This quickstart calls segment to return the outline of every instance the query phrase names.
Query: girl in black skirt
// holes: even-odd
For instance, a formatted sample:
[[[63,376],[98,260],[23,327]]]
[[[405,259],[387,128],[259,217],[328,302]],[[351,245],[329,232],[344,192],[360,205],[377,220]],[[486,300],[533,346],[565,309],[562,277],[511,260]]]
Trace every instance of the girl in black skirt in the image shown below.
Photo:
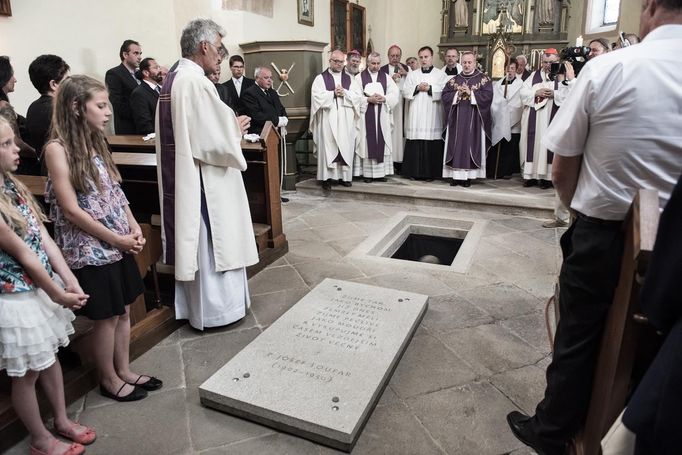
[[[90,296],[88,304],[81,312],[95,322],[93,340],[94,360],[99,373],[101,394],[118,401],[132,401],[146,397],[147,391],[159,389],[163,383],[154,377],[135,373],[130,370],[129,357],[130,324],[129,305],[145,290],[133,256],[141,251],[145,243],[141,231],[128,206],[128,202],[120,186],[121,178],[109,151],[103,131],[111,116],[106,88],[99,82],[87,76],[72,76],[61,82],[55,102],[50,143],[46,146],[45,155],[49,176],[45,197],[50,204],[50,217],[54,223],[56,242],[85,292]]]

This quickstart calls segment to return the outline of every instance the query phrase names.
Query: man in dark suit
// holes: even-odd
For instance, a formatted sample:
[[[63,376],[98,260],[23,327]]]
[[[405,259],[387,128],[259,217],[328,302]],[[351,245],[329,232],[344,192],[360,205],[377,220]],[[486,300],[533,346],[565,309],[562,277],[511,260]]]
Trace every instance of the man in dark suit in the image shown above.
[[[269,68],[262,66],[255,69],[255,84],[254,84],[242,92],[241,101],[245,114],[251,117],[251,121],[249,133],[260,134],[266,121],[271,121],[275,127],[286,127],[288,123],[286,111],[280,101],[278,93],[272,89],[272,73]],[[290,199],[282,197],[281,202],[288,202]]]
[[[255,73],[255,84],[246,89],[242,94],[241,101],[246,115],[251,116],[251,124],[249,129],[249,133],[260,134],[266,121],[271,121],[275,127],[287,126],[288,122],[286,111],[280,101],[279,96],[276,91],[272,90],[272,72],[266,67],[257,67]]]
[[[115,134],[135,134],[135,127],[130,108],[129,102],[130,94],[141,83],[135,76],[135,72],[139,65],[141,60],[142,50],[138,42],[129,39],[124,41],[120,48],[119,55],[121,60],[121,64],[107,71],[105,77],[105,82],[109,92],[109,96],[114,112]]]
[[[230,70],[232,74],[232,78],[222,84],[227,88],[230,99],[235,100],[235,105],[233,108],[237,115],[241,115],[245,114],[243,106],[240,99],[242,93],[254,84],[254,80],[244,76],[245,67],[243,58],[238,55],[232,55],[229,59]]]
[[[130,96],[130,110],[134,122],[136,134],[146,135],[155,131],[155,116],[162,80],[161,68],[153,58],[149,57],[142,60],[138,71],[135,75],[143,82],[133,90]]]

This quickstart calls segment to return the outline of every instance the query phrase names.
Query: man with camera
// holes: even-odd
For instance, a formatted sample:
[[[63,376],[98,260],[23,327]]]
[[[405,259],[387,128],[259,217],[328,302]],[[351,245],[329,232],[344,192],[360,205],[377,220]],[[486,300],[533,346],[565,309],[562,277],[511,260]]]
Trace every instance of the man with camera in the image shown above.
[[[585,423],[592,388],[595,366],[606,319],[618,281],[624,246],[623,221],[639,188],[658,191],[660,207],[664,207],[682,170],[682,140],[677,113],[682,99],[682,0],[644,0],[639,33],[646,38],[641,43],[604,56],[586,65],[577,79],[569,97],[546,132],[542,144],[555,153],[553,182],[562,201],[574,211],[576,219],[561,239],[563,261],[560,274],[559,321],[554,342],[552,362],[547,369],[547,385],[544,398],[538,405],[534,416],[529,417],[517,411],[508,414],[507,421],[514,435],[541,455],[563,455],[570,441]]]

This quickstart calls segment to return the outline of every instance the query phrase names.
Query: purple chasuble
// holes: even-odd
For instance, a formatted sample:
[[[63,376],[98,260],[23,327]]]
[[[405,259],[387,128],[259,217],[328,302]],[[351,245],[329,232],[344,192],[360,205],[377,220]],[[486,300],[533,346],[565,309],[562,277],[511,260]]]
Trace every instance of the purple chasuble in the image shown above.
[[[380,125],[377,129],[378,120],[377,116],[381,114],[382,105],[378,104],[378,111],[375,115],[374,105],[368,107],[365,117],[366,137],[368,148],[368,158],[376,160],[379,163],[383,163],[384,159],[385,141]],[[384,91],[384,97],[387,92],[387,76],[385,72],[379,70],[377,80],[381,85]],[[366,68],[361,74],[363,90],[367,84],[371,83],[372,79],[369,72]]]
[[[175,265],[175,237],[174,233],[175,217],[175,152],[174,133],[172,121],[171,98],[171,89],[177,72],[169,72],[161,89],[157,111],[159,118],[159,132],[160,150],[160,164],[162,177],[161,182],[161,202],[163,209],[163,227],[166,243],[164,262],[170,265]]]
[[[330,71],[327,70],[322,73],[322,77],[325,84],[325,88],[329,91],[334,91],[336,87],[334,79]],[[346,90],[350,90],[351,80],[350,76],[345,71],[341,71],[341,83],[342,87]],[[337,156],[333,162],[339,162],[345,165],[349,165],[343,158],[340,151]],[[338,105],[338,100],[334,100],[337,101],[337,107]]]
[[[534,162],[534,150],[536,130],[536,110],[530,107],[530,111],[528,121],[527,145],[526,162]],[[532,80],[531,86],[543,82],[541,71],[537,70],[535,73]],[[550,124],[552,120],[559,108],[552,100],[552,106],[549,120]],[[553,153],[548,150],[547,163],[552,165],[553,159]],[[558,90],[558,81],[554,80],[554,90]]]
[[[451,78],[443,90],[441,97],[445,113],[444,123],[448,129],[448,142],[446,146],[446,153],[445,164],[455,169],[480,169],[482,158],[482,145],[486,151],[490,147],[492,118],[491,117],[491,106],[493,95],[492,81],[477,69],[472,75],[459,74]],[[466,85],[470,87],[476,99],[477,104],[472,105],[470,99],[460,99],[456,105],[451,104],[457,93],[456,85]],[[481,144],[481,127],[485,133],[485,144]]]

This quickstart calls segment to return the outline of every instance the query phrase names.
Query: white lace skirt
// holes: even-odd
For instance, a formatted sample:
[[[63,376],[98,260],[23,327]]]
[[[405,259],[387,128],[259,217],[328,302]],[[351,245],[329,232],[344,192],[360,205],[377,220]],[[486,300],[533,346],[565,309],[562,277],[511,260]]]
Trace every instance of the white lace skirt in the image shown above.
[[[69,310],[53,302],[44,291],[38,289],[33,291],[5,294],[0,294],[0,370],[6,370],[8,376],[20,377],[25,375],[28,370],[40,371],[50,367],[55,361],[55,355],[59,347],[69,345],[69,336],[75,332],[71,323],[75,318],[74,314]]]

